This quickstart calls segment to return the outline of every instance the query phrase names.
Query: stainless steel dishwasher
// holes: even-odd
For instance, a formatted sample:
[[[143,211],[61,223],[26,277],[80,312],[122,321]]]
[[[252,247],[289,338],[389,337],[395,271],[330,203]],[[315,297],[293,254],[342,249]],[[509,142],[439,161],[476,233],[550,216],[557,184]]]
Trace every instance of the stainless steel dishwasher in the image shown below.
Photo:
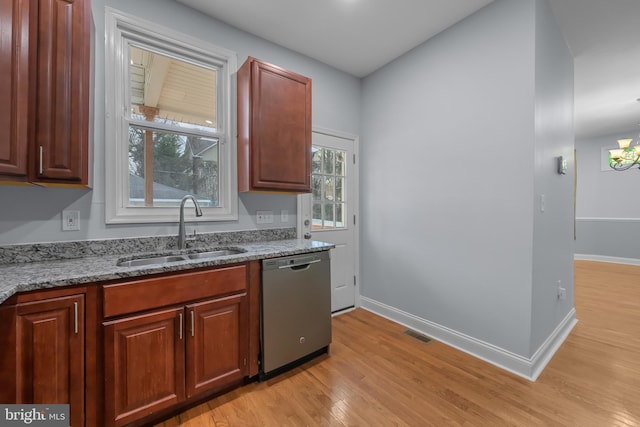
[[[313,253],[263,260],[262,264],[261,351],[261,378],[269,377],[314,357],[324,352],[328,352],[328,347],[331,341],[331,287],[329,250]]]

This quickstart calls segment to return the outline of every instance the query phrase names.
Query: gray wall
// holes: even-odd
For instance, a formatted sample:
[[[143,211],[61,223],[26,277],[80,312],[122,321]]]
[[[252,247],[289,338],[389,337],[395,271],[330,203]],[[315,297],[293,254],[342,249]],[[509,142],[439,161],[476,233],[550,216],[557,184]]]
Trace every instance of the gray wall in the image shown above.
[[[104,224],[104,150],[106,142],[104,135],[104,6],[108,6],[201,39],[236,52],[239,66],[250,55],[310,77],[313,81],[313,125],[359,135],[361,83],[359,79],[286,49],[207,17],[172,0],[93,0],[92,7],[96,31],[95,49],[94,168],[94,190],[0,186],[0,245],[24,243],[176,234],[177,224],[110,226]],[[239,221],[198,224],[198,230],[204,232],[211,231],[256,229],[255,210],[274,210],[275,227],[293,227],[296,223],[296,197],[286,195],[251,195],[240,195]],[[61,232],[61,212],[66,209],[72,209],[81,211],[81,231]],[[290,215],[288,223],[279,223],[281,209],[287,209]]]
[[[535,352],[573,308],[573,264],[574,242],[573,238],[574,202],[574,180],[573,81],[573,59],[546,1],[536,1],[536,75],[535,166],[534,197],[536,201],[534,211],[534,232],[531,353]],[[557,174],[557,156],[563,156],[569,163],[566,175]],[[566,299],[561,301],[558,297],[558,280],[566,290]],[[545,198],[544,212],[540,209],[541,195]]]
[[[572,142],[564,137],[573,131],[566,119],[566,85],[573,85],[567,70],[568,52],[545,52],[545,39],[537,36],[536,14],[539,3],[526,0],[498,0],[363,80],[361,194],[361,292],[364,297],[526,358],[531,355],[539,339],[556,319],[540,322],[533,315],[533,277],[542,277],[534,258],[561,241],[562,259],[553,264],[553,276],[566,280],[566,286],[572,290],[571,263],[566,261],[573,253],[565,235],[555,238],[534,238],[534,232],[551,225],[553,231],[566,226],[565,206],[556,200],[572,199],[572,190],[564,184],[554,190],[556,176],[547,167],[553,157],[572,150]],[[548,192],[550,208],[543,221],[536,213],[539,191]],[[556,98],[546,92],[562,86],[562,94]],[[556,124],[553,118],[557,103],[562,113]],[[545,141],[552,134],[565,138],[559,142]],[[559,55],[562,64],[554,67],[549,62]],[[541,88],[535,87],[539,73],[544,73]],[[548,303],[536,299],[536,310]],[[538,19],[550,20],[546,9]],[[552,77],[555,70],[564,73],[556,80]],[[543,63],[536,65],[536,56],[542,55]],[[532,344],[532,330],[537,332]],[[547,21],[542,27],[555,25]]]
[[[616,134],[578,140],[576,142],[577,181],[576,204],[576,239],[575,250],[577,258],[585,258],[621,261],[636,263],[640,262],[640,200],[634,192],[640,182],[640,171],[635,167],[627,171],[621,172],[614,171],[603,163],[602,148],[617,148],[617,138],[638,138],[638,128]]]

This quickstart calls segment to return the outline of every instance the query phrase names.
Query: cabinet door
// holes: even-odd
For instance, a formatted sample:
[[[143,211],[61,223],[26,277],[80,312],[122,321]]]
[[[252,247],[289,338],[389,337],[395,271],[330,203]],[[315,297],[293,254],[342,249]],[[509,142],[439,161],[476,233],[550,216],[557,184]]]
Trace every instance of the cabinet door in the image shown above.
[[[187,306],[187,393],[189,397],[204,391],[225,386],[241,379],[248,374],[248,323],[247,294],[243,293]]]
[[[11,177],[27,177],[27,162],[29,103],[29,55],[30,51],[29,20],[33,3],[28,0],[0,0],[0,26],[2,35],[0,39],[0,92],[0,147],[0,174]]]
[[[16,348],[17,352],[16,365],[16,403],[59,404],[70,404],[70,425],[75,426],[84,425],[84,320],[84,295],[77,295],[16,305]]]
[[[177,403],[184,399],[185,394],[184,377],[184,308],[180,307],[104,323],[105,345],[105,422],[111,426],[120,426]]]
[[[251,58],[238,71],[238,116],[239,176],[238,183],[240,191],[269,191],[310,192],[311,144],[311,99],[312,91],[310,79],[267,63]]]
[[[35,148],[36,180],[58,180],[84,184],[88,183],[88,143],[90,107],[89,96],[90,50],[90,4],[88,0],[40,0],[38,18],[38,48],[36,134]]]

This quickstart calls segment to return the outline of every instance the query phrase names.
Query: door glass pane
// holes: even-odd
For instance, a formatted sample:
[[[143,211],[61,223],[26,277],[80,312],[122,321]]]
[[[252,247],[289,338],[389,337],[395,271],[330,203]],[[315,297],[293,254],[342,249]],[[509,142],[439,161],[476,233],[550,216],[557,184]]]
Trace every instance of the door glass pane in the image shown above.
[[[332,176],[327,176],[325,177],[324,188],[324,198],[328,201],[332,201],[335,199],[334,192],[335,184],[334,186],[335,180],[336,179]]]
[[[135,126],[129,126],[129,206],[178,206],[183,196],[189,194],[196,196],[202,207],[219,206],[218,154],[218,139],[184,135],[177,133],[157,131]]]
[[[315,176],[312,176],[312,186],[313,200],[321,200],[322,196],[322,177],[313,175]]]
[[[325,203],[324,206],[324,213],[323,224],[324,228],[334,228],[334,205],[331,203]]]
[[[342,151],[337,151],[335,156],[335,160],[336,164],[335,171],[336,176],[344,176],[346,172],[345,171],[345,157],[346,153]]]
[[[334,151],[329,149],[325,149],[323,150],[324,154],[324,173],[327,174],[333,174],[334,172]]]
[[[336,177],[335,180],[335,201],[338,202],[343,202],[345,201],[344,188],[344,178],[342,177]]]
[[[320,229],[323,227],[322,222],[322,205],[319,203],[314,202],[313,204],[312,221],[312,228],[315,229]]]
[[[345,215],[346,213],[344,208],[344,204],[340,203],[335,205],[335,222],[336,220],[335,226],[339,228],[345,227]]]
[[[346,191],[346,152],[329,148],[313,146],[312,190],[313,194],[313,218],[312,225],[314,229],[329,229],[346,227],[345,219],[347,198]]]
[[[317,147],[313,147],[312,150],[312,173],[321,173],[322,169],[322,167],[323,149]]]

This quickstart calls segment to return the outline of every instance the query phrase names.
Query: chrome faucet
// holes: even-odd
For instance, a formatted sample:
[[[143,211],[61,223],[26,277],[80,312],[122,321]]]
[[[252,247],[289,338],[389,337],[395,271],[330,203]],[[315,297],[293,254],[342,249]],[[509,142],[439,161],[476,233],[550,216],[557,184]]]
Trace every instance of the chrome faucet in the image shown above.
[[[191,195],[185,195],[182,199],[180,206],[180,218],[179,222],[178,243],[178,249],[185,249],[186,243],[186,236],[184,216],[184,206],[187,200],[192,200],[195,206],[195,213],[197,217],[201,217],[203,215],[200,207],[195,197]]]

